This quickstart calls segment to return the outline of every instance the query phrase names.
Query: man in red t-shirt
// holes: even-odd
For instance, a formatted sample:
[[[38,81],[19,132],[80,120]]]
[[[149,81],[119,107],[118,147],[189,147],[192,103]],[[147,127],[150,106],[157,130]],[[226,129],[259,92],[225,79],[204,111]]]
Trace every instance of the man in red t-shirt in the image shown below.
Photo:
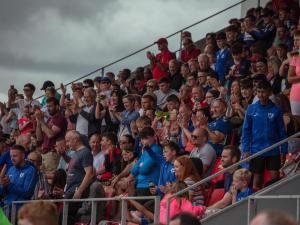
[[[160,52],[155,57],[153,53],[149,52],[147,52],[147,57],[150,61],[150,65],[152,70],[154,80],[155,79],[156,80],[161,80],[159,79],[167,75],[168,68],[168,64],[170,60],[176,58],[175,54],[169,51],[168,46],[168,42],[166,38],[160,38],[156,43]]]
[[[201,50],[195,46],[191,38],[187,37],[185,37],[182,42],[183,48],[180,54],[180,58],[181,62],[187,63],[190,59],[197,59],[198,56],[201,52]]]
[[[40,110],[36,110],[35,115],[37,123],[36,128],[36,134],[38,141],[42,141],[42,150],[43,164],[44,170],[48,172],[52,172],[57,169],[57,167],[60,157],[57,153],[54,147],[57,138],[61,138],[64,137],[67,129],[67,121],[64,117],[59,110],[59,102],[55,97],[51,97],[46,100],[48,112],[51,116],[46,122],[44,119],[44,113]]]

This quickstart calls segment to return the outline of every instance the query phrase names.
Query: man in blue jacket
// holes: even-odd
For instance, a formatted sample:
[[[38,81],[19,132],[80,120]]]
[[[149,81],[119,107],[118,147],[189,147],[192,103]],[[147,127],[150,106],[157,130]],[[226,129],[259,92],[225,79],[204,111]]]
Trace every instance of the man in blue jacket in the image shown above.
[[[242,134],[242,149],[245,156],[247,157],[260,151],[286,138],[286,133],[281,109],[276,106],[268,99],[271,94],[271,86],[269,82],[264,80],[259,82],[257,88],[257,94],[259,101],[249,106],[246,112]],[[275,180],[279,178],[279,170],[281,166],[281,161],[284,161],[287,150],[287,144],[283,144],[283,145],[272,150],[250,161],[250,171],[254,174],[253,183],[253,189],[256,190],[262,188],[264,168],[266,167],[270,174],[271,180]]]
[[[142,153],[138,161],[132,166],[131,172],[135,178],[136,184],[136,196],[144,196],[151,195],[149,188],[149,184],[157,185],[158,183],[160,172],[160,167],[161,167],[160,163],[163,159],[162,158],[162,150],[155,142],[155,131],[150,127],[146,127],[141,130],[139,134],[141,139],[141,142],[143,146]],[[154,154],[154,157],[150,156],[150,154],[145,150],[149,147]]]
[[[14,201],[30,200],[34,192],[35,187],[37,182],[37,172],[34,166],[29,162],[25,161],[25,150],[23,146],[19,145],[16,145],[11,148],[10,153],[11,159],[13,166],[8,169],[5,175],[1,173],[0,180],[0,195],[4,196],[2,204],[5,205],[10,205]]]

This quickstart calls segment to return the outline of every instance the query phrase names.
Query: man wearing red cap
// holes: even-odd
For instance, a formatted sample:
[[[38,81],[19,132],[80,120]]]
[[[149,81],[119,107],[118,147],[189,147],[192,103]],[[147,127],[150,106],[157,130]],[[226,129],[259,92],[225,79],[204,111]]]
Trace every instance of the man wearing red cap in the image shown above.
[[[156,80],[158,80],[163,77],[167,75],[168,68],[168,64],[170,60],[176,58],[175,54],[169,51],[168,47],[168,43],[166,38],[161,38],[156,42],[160,51],[155,57],[154,54],[150,52],[147,52],[147,57],[150,61],[151,69],[152,67],[153,78]]]

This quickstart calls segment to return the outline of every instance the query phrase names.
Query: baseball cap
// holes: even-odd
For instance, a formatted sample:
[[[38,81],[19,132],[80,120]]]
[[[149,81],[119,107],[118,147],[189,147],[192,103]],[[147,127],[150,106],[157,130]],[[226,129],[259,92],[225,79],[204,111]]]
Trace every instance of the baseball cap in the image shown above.
[[[166,38],[160,38],[154,43],[158,44],[162,44],[164,43],[168,44],[168,42]]]
[[[107,77],[102,77],[101,79],[101,83],[111,83],[111,80]]]
[[[100,76],[98,76],[94,78],[94,82],[100,83],[102,79]]]
[[[257,62],[261,60],[262,58],[263,57],[257,54],[255,54],[251,56],[250,61],[253,62]]]
[[[49,81],[45,81],[43,84],[42,88],[39,90],[44,90],[49,87],[54,87],[55,86],[53,82],[48,80]]]

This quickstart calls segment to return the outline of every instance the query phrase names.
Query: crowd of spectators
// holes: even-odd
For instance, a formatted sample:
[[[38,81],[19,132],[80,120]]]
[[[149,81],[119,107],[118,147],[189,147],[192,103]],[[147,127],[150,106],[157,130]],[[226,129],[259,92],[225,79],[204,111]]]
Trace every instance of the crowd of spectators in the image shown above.
[[[23,95],[13,86],[9,87],[7,103],[0,103],[1,116],[0,137],[0,192],[3,206],[9,206],[13,201],[36,199],[75,199],[120,196],[143,196],[158,195],[162,198],[160,206],[160,222],[166,223],[166,199],[173,194],[190,186],[214,173],[264,149],[299,131],[300,123],[300,30],[298,10],[283,2],[280,6],[269,3],[264,7],[249,9],[245,18],[231,20],[223,32],[206,34],[204,49],[200,49],[194,44],[191,32],[182,32],[182,49],[177,57],[168,47],[168,40],[164,38],[157,39],[158,54],[147,52],[150,66],[138,67],[134,72],[123,68],[116,76],[113,72],[72,84],[70,91],[62,83],[58,94],[53,82],[46,80],[41,88],[46,94],[41,101],[34,99],[35,87],[32,83],[24,84]],[[223,208],[248,196],[285,175],[279,172],[285,163],[297,156],[300,146],[300,140],[296,138],[240,166],[211,181],[196,187],[171,201],[170,217],[180,212],[190,212],[200,218],[210,210]],[[139,225],[153,222],[154,202],[143,200],[129,200],[128,220]],[[97,202],[97,221],[106,220],[118,221],[120,217],[120,206],[118,202]],[[69,224],[90,219],[91,203],[70,203],[69,208]],[[216,199],[212,199],[218,189],[224,193]],[[58,204],[58,210],[62,213],[62,206]],[[6,213],[11,213],[8,207]]]

